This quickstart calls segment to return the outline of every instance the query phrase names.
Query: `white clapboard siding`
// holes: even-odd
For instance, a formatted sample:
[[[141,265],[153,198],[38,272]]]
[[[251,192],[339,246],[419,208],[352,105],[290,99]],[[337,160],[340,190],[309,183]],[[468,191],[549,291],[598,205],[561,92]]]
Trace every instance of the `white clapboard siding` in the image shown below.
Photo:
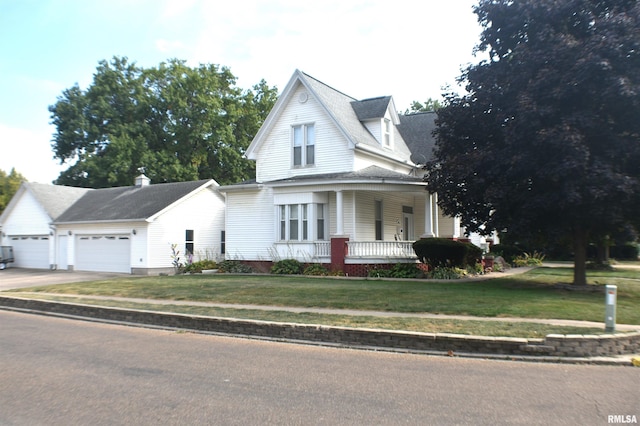
[[[30,191],[25,191],[20,195],[20,199],[12,201],[15,203],[10,215],[7,215],[6,220],[2,225],[3,233],[7,235],[48,235],[50,231],[49,223],[53,220],[46,212],[42,206],[35,198]]]
[[[300,92],[307,90],[300,86],[283,109],[282,114],[265,139],[260,149],[256,163],[256,175],[259,182],[269,181],[303,175],[326,173],[345,172],[353,170],[354,151],[349,148],[347,141],[331,119],[313,96],[309,96],[307,101],[299,104]],[[315,124],[315,165],[308,167],[292,168],[292,126],[311,123]]]
[[[273,194],[270,188],[259,189],[227,193],[226,232],[226,258],[233,260],[271,260],[271,252],[276,234],[275,207],[273,201]]]
[[[185,264],[185,244],[186,230],[194,230],[194,261],[209,257],[213,260],[220,256],[220,235],[224,227],[224,200],[213,190],[206,188],[185,199],[157,217],[148,225],[147,250],[146,263],[134,258],[135,267],[154,268],[166,268],[172,266],[171,245],[177,243],[177,248],[180,252],[181,262]]]
[[[361,241],[371,241],[375,240],[375,200],[381,200],[383,208],[383,241],[394,241],[398,232],[398,228],[401,227],[402,217],[402,207],[407,206],[412,207],[414,212],[414,235],[410,237],[413,239],[420,232],[422,232],[423,226],[419,226],[419,221],[423,219],[423,215],[418,213],[425,211],[423,206],[421,209],[416,208],[416,204],[425,203],[422,201],[418,202],[416,198],[412,195],[393,192],[362,191],[357,193],[355,222],[357,223],[356,234],[356,240]]]

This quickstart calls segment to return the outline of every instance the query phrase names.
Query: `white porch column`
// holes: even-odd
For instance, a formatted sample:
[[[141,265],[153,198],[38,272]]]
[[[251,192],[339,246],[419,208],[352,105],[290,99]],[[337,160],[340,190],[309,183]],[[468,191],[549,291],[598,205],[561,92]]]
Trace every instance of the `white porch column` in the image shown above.
[[[343,193],[342,190],[336,191],[336,235],[344,235],[344,225],[343,202]]]
[[[421,235],[421,238],[431,238],[435,237],[433,230],[433,194],[429,193],[427,197],[425,197],[425,217],[424,228],[425,230],[423,235]]]
[[[434,192],[433,197],[433,232],[435,235],[435,237],[439,237],[439,228],[438,209],[439,211],[438,204],[438,194]]]
[[[454,217],[454,230],[453,237],[456,238],[460,238],[461,236],[461,220],[459,216],[455,216],[457,217]]]

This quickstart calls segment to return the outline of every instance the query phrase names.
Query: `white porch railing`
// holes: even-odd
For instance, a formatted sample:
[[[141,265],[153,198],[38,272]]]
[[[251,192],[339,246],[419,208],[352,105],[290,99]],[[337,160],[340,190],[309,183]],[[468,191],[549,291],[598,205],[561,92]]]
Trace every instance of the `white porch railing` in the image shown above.
[[[315,252],[314,253],[316,257],[330,257],[331,253],[331,246],[330,241],[315,241],[314,244],[314,248]]]
[[[388,257],[405,258],[416,258],[412,245],[414,241],[348,241],[348,251],[347,257],[378,258]]]
[[[414,241],[347,241],[347,258],[357,258],[380,259],[395,258],[416,259],[412,245]],[[274,244],[273,257],[278,259],[295,258],[301,261],[318,261],[318,259],[327,259],[331,257],[331,241],[315,241],[313,242],[298,242],[294,243],[288,242]]]

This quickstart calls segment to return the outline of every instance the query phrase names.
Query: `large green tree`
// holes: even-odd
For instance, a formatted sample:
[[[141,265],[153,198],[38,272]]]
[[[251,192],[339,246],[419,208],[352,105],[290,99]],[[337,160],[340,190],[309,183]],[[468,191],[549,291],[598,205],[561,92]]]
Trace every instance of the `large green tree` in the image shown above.
[[[214,178],[221,184],[235,183],[253,177],[255,165],[242,156],[275,102],[278,90],[268,86],[264,80],[246,91],[236,86],[236,78],[228,68],[215,65],[201,65],[193,69],[180,60],[171,60],[156,67],[144,69],[124,58],[114,57],[110,62],[100,61],[91,85],[85,90],[76,85],[64,91],[55,104],[49,107],[53,124],[57,127],[52,143],[55,158],[71,166],[56,179],[57,184],[99,188],[114,186],[129,185],[140,168],[156,183]]]
[[[2,213],[12,198],[19,188],[22,183],[26,181],[26,178],[21,174],[14,169],[16,168],[12,168],[8,174],[4,171],[0,169],[0,214]]]
[[[447,94],[444,108],[438,111],[435,159],[426,167],[429,190],[438,192],[441,206],[447,214],[460,215],[466,230],[484,232],[507,229],[510,234],[549,238],[565,237],[572,241],[575,255],[574,284],[586,285],[586,248],[590,238],[608,234],[631,224],[637,226],[640,203],[640,2],[630,0],[481,0],[474,10],[483,29],[477,50],[489,53],[489,59],[468,67],[459,79],[466,84],[467,95]]]

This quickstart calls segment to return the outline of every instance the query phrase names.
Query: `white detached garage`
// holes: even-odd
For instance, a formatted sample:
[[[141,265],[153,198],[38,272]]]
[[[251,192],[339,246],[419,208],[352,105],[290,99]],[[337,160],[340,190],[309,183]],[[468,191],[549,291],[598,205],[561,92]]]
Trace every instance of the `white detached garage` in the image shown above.
[[[173,271],[171,245],[176,244],[184,264],[187,249],[196,257],[222,257],[225,200],[218,190],[218,185],[213,179],[205,180],[151,185],[149,179],[141,175],[134,186],[98,189],[89,189],[32,183],[24,183],[0,217],[0,245],[13,246],[15,261],[12,267],[148,274]]]
[[[167,272],[172,271],[171,245],[176,244],[185,262],[184,254],[187,248],[195,257],[216,256],[220,254],[222,245],[220,240],[224,226],[224,198],[217,190],[218,184],[213,180],[207,180],[151,185],[145,176],[138,176],[135,186],[99,189],[90,191],[54,221],[55,232],[59,247],[58,252],[65,255],[58,264],[66,264],[68,269],[83,271],[118,272],[140,274]]]

